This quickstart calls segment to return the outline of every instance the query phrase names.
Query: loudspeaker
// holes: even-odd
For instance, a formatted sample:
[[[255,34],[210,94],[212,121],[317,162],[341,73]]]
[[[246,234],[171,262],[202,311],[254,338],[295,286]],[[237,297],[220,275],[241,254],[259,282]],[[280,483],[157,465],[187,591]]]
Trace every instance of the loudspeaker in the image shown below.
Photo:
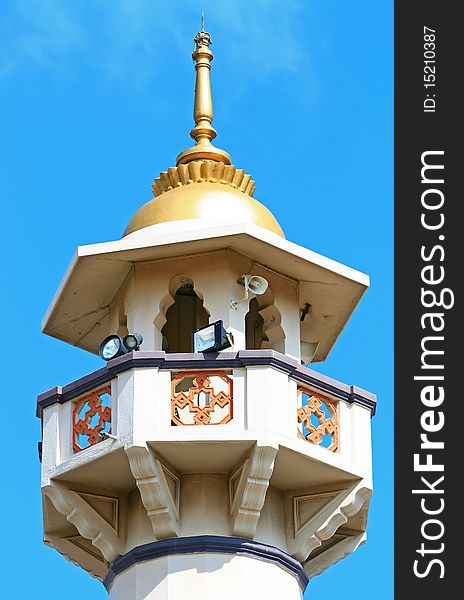
[[[265,293],[268,287],[268,282],[265,278],[258,276],[253,276],[245,275],[244,280],[245,290],[250,292],[256,295],[261,295]]]

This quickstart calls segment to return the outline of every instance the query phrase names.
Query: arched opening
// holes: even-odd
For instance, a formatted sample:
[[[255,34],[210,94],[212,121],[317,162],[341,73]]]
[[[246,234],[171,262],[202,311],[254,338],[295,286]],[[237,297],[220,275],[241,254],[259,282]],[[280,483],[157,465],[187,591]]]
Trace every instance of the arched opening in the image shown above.
[[[194,289],[193,284],[189,283],[184,283],[177,290],[174,296],[174,302],[168,309],[166,313],[166,322],[161,330],[162,336],[162,349],[167,352],[192,352],[192,332],[197,329],[209,324],[209,315],[203,305],[203,301],[199,298]]]

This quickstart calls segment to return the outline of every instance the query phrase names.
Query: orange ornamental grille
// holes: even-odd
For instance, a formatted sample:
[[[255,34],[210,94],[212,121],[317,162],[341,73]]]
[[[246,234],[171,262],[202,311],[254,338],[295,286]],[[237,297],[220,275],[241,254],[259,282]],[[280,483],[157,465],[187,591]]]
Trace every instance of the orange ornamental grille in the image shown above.
[[[339,430],[337,406],[327,398],[301,387],[298,390],[298,407],[297,411],[298,429],[298,437],[325,448],[330,451],[337,451],[339,440]]]
[[[73,412],[73,433],[72,442],[74,451],[79,452],[104,440],[106,433],[111,433],[111,409],[110,405],[111,391],[110,385],[90,393],[80,399],[75,405]]]
[[[218,425],[228,423],[233,418],[233,383],[232,378],[222,371],[212,371],[208,372],[181,372],[173,375],[171,386],[171,413],[172,425],[180,426],[195,425]]]

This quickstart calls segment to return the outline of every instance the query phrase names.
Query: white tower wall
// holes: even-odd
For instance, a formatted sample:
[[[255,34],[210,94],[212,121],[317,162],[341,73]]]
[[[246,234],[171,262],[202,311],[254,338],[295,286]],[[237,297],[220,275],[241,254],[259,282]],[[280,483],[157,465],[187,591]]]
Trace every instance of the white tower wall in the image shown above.
[[[203,554],[199,553],[161,558],[137,564],[118,576],[114,581],[109,591],[110,600],[194,600],[231,600],[244,599],[265,600],[271,598],[286,600],[300,600],[303,590],[297,579],[283,568],[264,560],[243,556],[211,553]]]
[[[210,315],[210,322],[222,320],[226,329],[233,334],[235,350],[245,349],[245,317],[249,309],[249,301],[254,297],[251,293],[249,299],[239,302],[236,309],[231,307],[230,300],[240,300],[244,298],[245,288],[237,282],[245,274],[263,276],[269,283],[269,289],[263,297],[256,297],[265,323],[265,330],[269,340],[268,346],[295,358],[300,359],[300,323],[298,307],[298,285],[296,281],[256,265],[250,260],[236,252],[224,250],[204,255],[161,260],[136,264],[130,272],[110,307],[110,330],[117,331],[120,325],[121,310],[127,319],[128,331],[137,331],[144,336],[144,351],[162,351],[161,330],[166,321],[166,313],[173,303],[176,291],[183,283],[192,283],[197,294],[203,301],[204,307]]]

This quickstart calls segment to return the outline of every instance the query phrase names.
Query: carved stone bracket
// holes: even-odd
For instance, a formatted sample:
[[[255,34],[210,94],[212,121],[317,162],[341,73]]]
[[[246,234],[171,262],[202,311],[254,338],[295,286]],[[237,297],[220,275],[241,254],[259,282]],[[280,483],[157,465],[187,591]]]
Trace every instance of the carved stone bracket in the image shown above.
[[[343,537],[329,548],[313,558],[310,555],[309,559],[303,566],[306,573],[310,579],[313,577],[318,575],[331,566],[349,555],[365,542],[366,538],[365,532],[361,532],[356,535]]]
[[[54,535],[46,534],[44,538],[44,543],[58,551],[61,555],[73,564],[84,569],[88,573],[102,582],[108,571],[108,564],[102,559],[98,559],[91,555],[67,538],[62,538]]]
[[[85,538],[90,540],[95,547],[99,549],[105,559],[110,562],[116,559],[123,551],[117,532],[93,507],[76,492],[68,489],[61,484],[55,482],[44,487],[43,492],[51,501],[58,512],[65,516],[67,520],[75,526],[80,534]]]
[[[178,525],[179,513],[179,498],[180,480],[172,471],[163,466],[150,449],[145,447],[134,446],[125,448],[130,467],[140,493],[142,502],[150,519],[154,533],[157,539],[175,537],[179,535]]]
[[[340,490],[330,492],[306,494],[287,498],[287,538],[289,551],[299,562],[304,562],[315,548],[321,546],[322,542],[332,537],[339,528],[347,523],[348,519],[360,511],[363,506],[369,499],[372,492],[371,487],[362,479],[356,485]]]
[[[232,473],[229,482],[231,509],[231,528],[233,535],[251,538],[255,535],[258,522],[265,499],[271,476],[273,471],[277,448],[266,446],[260,446],[256,445],[250,457],[246,459],[242,465]]]

